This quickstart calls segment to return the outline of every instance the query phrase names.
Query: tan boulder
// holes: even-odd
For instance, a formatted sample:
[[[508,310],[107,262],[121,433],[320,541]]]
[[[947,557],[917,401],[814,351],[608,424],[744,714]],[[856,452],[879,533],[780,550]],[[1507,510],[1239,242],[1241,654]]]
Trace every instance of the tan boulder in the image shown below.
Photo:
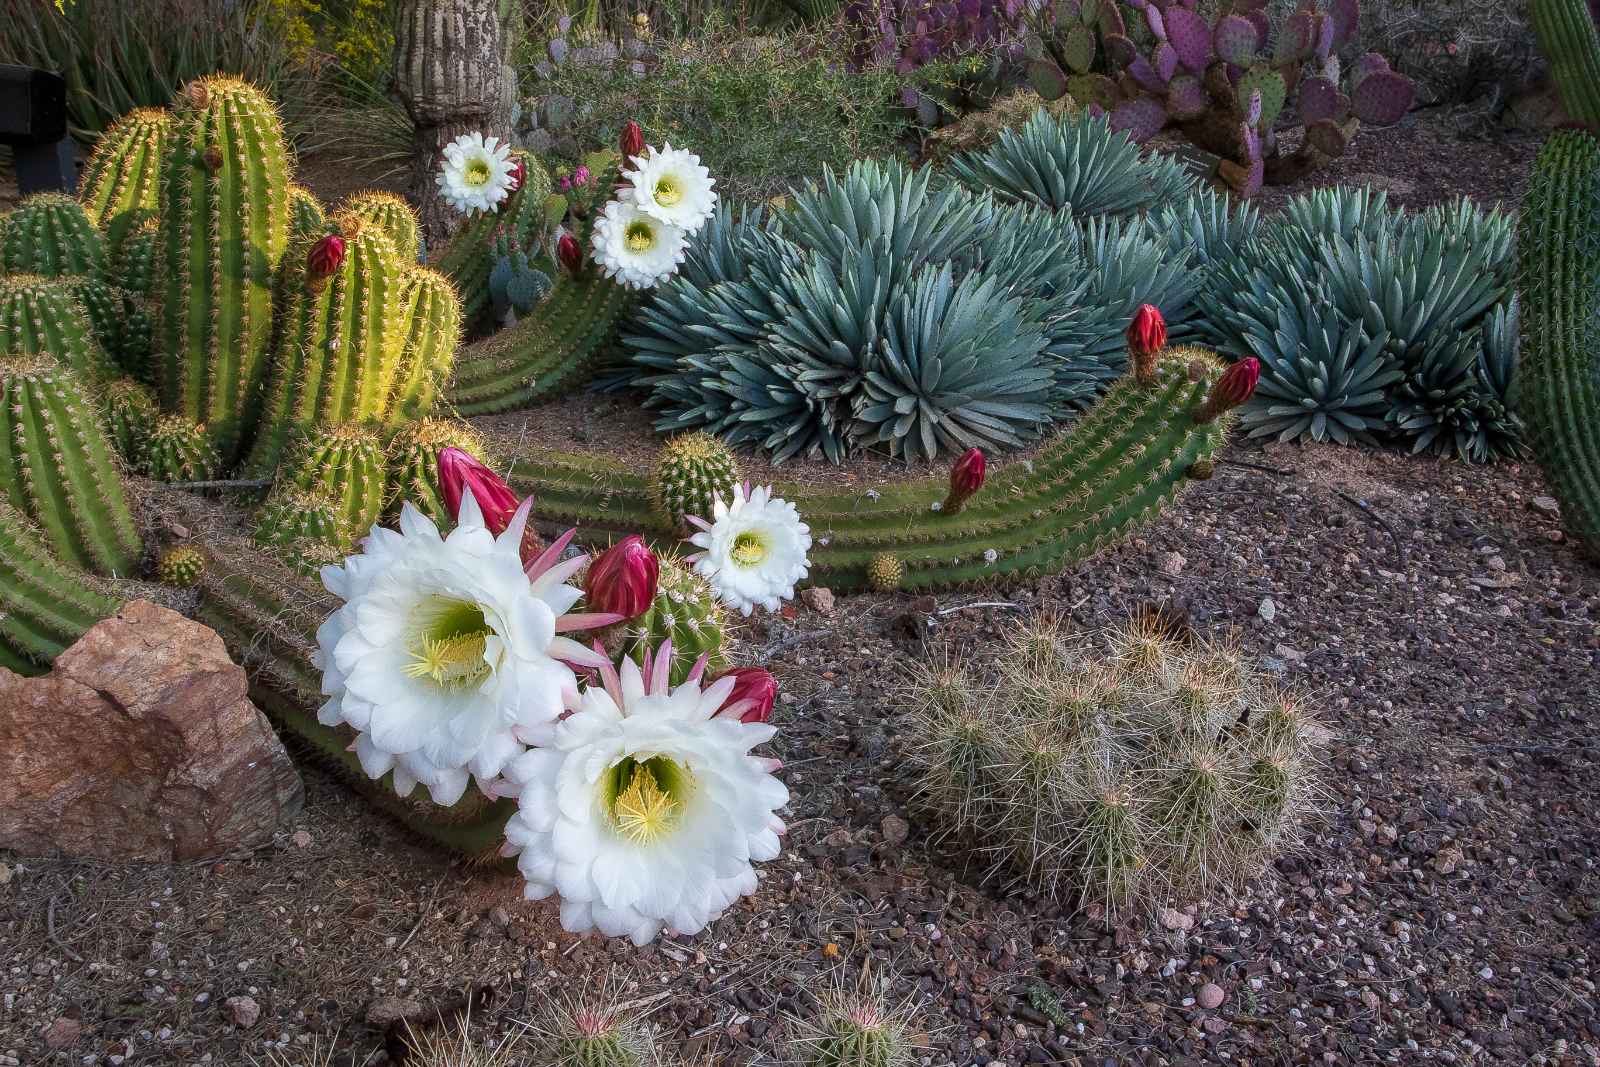
[[[209,628],[147,601],[134,601],[94,627],[56,659],[50,675],[27,679],[0,668],[0,847],[35,855],[57,854],[106,860],[183,861],[221,855],[267,843],[283,821],[297,813],[303,799],[301,779],[265,718],[248,699],[246,672],[231,661],[219,636]]]

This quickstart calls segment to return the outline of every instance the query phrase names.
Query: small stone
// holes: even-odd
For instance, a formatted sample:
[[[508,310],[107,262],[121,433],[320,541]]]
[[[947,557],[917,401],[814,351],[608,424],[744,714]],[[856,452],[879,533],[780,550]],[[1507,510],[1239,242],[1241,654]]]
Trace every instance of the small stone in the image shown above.
[[[825,847],[836,850],[846,848],[853,844],[853,838],[849,830],[840,828],[833,831],[824,838],[822,843]]]
[[[1218,985],[1214,983],[1205,983],[1197,993],[1196,1000],[1200,1007],[1207,1010],[1214,1010],[1222,1004],[1225,998],[1224,990]]]
[[[494,924],[501,927],[508,927],[511,923],[511,917],[507,909],[502,906],[496,906],[489,912],[489,917]]]
[[[1379,997],[1372,989],[1364,989],[1361,993],[1360,998],[1364,1006],[1371,1010],[1377,1010],[1381,1002]]]
[[[835,608],[835,598],[831,590],[825,587],[810,587],[801,591],[801,598],[808,608],[824,615],[832,614]]]
[[[886,843],[892,846],[897,846],[904,843],[909,835],[909,824],[904,819],[894,815],[884,817],[881,823],[881,830]]]
[[[1180,576],[1187,562],[1187,558],[1177,552],[1169,552],[1163,556],[1161,563],[1161,569],[1164,574],[1173,577]]]
[[[377,998],[370,1002],[364,1016],[367,1025],[381,1029],[386,1028],[398,1021],[420,1015],[424,1009],[421,1003],[415,1000],[390,996]]]
[[[1223,1033],[1227,1028],[1227,1024],[1224,1019],[1214,1016],[1208,1016],[1201,1023],[1202,1029],[1209,1034],[1216,1035]]]
[[[291,840],[296,847],[302,849],[309,847],[312,843],[312,835],[308,832],[304,830],[299,830],[293,834]]]
[[[1192,929],[1195,921],[1193,916],[1171,908],[1161,908],[1158,913],[1158,920],[1162,926],[1168,930],[1176,932],[1185,932]]]
[[[1274,620],[1277,612],[1277,606],[1273,600],[1269,597],[1262,600],[1258,608],[1258,616],[1264,621],[1270,623]]]
[[[79,1042],[82,1032],[82,1024],[77,1020],[66,1017],[59,1017],[44,1032],[44,1042],[49,1049],[60,1051],[75,1047]]]
[[[1549,496],[1534,496],[1530,503],[1531,509],[1537,513],[1551,517],[1560,517],[1560,506],[1556,498]]]
[[[0,887],[9,884],[13,877],[13,869],[8,865],[4,864],[0,864]]]
[[[250,996],[234,996],[227,998],[224,1002],[223,1007],[233,1025],[246,1029],[254,1025],[260,1018],[261,1010],[259,1004]]]

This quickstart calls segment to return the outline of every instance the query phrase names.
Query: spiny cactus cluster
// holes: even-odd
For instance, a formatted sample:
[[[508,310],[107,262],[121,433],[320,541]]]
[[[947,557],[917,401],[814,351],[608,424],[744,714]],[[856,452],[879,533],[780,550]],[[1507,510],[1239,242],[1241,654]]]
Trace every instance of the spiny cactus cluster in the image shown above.
[[[459,448],[486,465],[493,466],[488,450],[480,436],[467,424],[461,421],[429,417],[404,427],[394,434],[388,445],[389,484],[386,511],[396,513],[403,502],[408,502],[441,526],[449,520],[449,514],[440,489],[438,474],[439,455],[445,448]]]
[[[1383,125],[1397,123],[1410,108],[1415,93],[1409,80],[1391,70],[1383,56],[1368,52],[1354,61],[1346,77],[1338,54],[1354,38],[1360,19],[1359,0],[1335,0],[1324,9],[1307,1],[1280,23],[1274,38],[1266,0],[1232,0],[1201,11],[1196,0],[1134,0],[1126,7],[1111,0],[1055,0],[1038,13],[1039,32],[1031,42],[1030,81],[1047,100],[1070,93],[1077,102],[1109,111],[1113,127],[1143,142],[1170,125],[1177,125],[1194,143],[1225,158],[1218,174],[1234,191],[1249,197],[1266,182],[1291,182],[1328,159],[1342,155],[1363,121]],[[1280,154],[1275,124],[1291,99],[1307,132],[1299,149],[1291,155]]]
[[[818,997],[818,1010],[810,1017],[792,1017],[790,1023],[791,1062],[803,1067],[908,1067],[919,1062],[925,1050],[916,1037],[916,1014],[910,1002],[893,1005],[863,977],[853,989],[838,981]]]
[[[220,465],[220,458],[204,427],[193,423],[181,416],[164,415],[150,426],[137,446],[133,461],[139,472],[158,481],[169,482],[199,481],[216,478]]]
[[[686,529],[689,515],[711,521],[716,499],[731,501],[739,473],[736,461],[730,449],[718,439],[704,432],[693,432],[672,438],[662,448],[657,461],[653,484],[654,499],[658,513],[674,527]]]
[[[68,280],[26,274],[0,275],[0,355],[46,355],[54,357],[89,381],[98,381],[112,374],[113,365],[93,327],[89,313]]]
[[[530,1043],[540,1063],[556,1067],[655,1067],[659,1063],[655,1046],[649,1031],[638,1017],[618,1008],[608,990],[602,987],[600,993],[555,1000],[529,1026]]]
[[[22,674],[42,673],[53,659],[95,623],[117,612],[119,603],[96,588],[80,571],[62,562],[44,532],[0,494],[0,606],[0,667]]]
[[[51,277],[99,274],[106,266],[105,242],[78,202],[66,194],[42,193],[30,197],[7,216],[6,224],[0,231],[0,271],[15,274],[33,274]]]
[[[630,621],[617,624],[620,652],[642,663],[645,651],[657,651],[665,641],[671,640],[673,658],[670,670],[673,685],[681,684],[700,656],[706,655],[708,669],[713,673],[727,666],[723,610],[705,579],[694,573],[691,566],[678,559],[669,557],[659,559],[659,575],[655,597],[646,611]]]
[[[179,588],[187,589],[198,585],[205,572],[205,555],[192,545],[177,545],[167,550],[158,558],[155,571],[157,579],[162,583]]]
[[[912,755],[924,801],[946,831],[971,844],[988,862],[1034,889],[1117,907],[1214,889],[1250,877],[1295,839],[1298,819],[1313,797],[1322,734],[1301,699],[1263,682],[1234,648],[1189,637],[1174,638],[1151,620],[1139,620],[1109,637],[1107,650],[1045,618],[1020,626],[991,664],[926,667],[906,692],[911,735],[924,740]]]
[[[143,107],[128,114],[103,133],[81,177],[79,199],[91,223],[100,229],[113,256],[123,247],[126,238],[158,213],[161,166],[172,121],[166,111]]]
[[[343,424],[311,434],[296,444],[285,460],[279,481],[325,502],[332,507],[340,535],[334,543],[344,546],[369,529],[381,517],[386,497],[386,458],[382,444],[377,434],[356,424]]]

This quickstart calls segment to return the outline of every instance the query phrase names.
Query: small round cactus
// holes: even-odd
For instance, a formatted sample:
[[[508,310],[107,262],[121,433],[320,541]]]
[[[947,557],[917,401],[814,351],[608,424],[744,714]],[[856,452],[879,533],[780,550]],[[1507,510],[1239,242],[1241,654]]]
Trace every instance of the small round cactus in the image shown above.
[[[274,491],[258,511],[255,540],[262,545],[288,546],[307,541],[342,547],[345,539],[344,527],[338,505],[324,497],[292,487]]]
[[[338,511],[343,528],[352,536],[365,533],[381,516],[385,495],[385,457],[379,440],[372,431],[354,424],[342,424],[314,432],[299,442],[282,469],[281,479],[332,504]]]
[[[869,584],[873,590],[880,592],[891,592],[899,589],[904,577],[904,566],[896,556],[890,553],[881,553],[873,557],[868,567],[867,574]]]
[[[177,482],[205,480],[215,477],[220,465],[220,457],[202,427],[180,415],[162,416],[149,431],[142,448],[138,451],[136,465],[140,472],[153,479],[164,482]]]
[[[906,1067],[917,1062],[921,1048],[912,1037],[912,1014],[909,1005],[889,1006],[881,995],[864,988],[850,991],[836,989],[820,997],[820,1009],[814,1018],[795,1021],[796,1034],[794,1042],[799,1062],[807,1067]]]
[[[390,440],[386,511],[397,513],[402,502],[409,502],[437,524],[443,525],[452,521],[438,482],[439,455],[446,447],[458,448],[489,466],[494,466],[482,439],[466,422],[442,418],[426,418],[399,429]]]
[[[160,419],[159,407],[152,393],[140,383],[125,378],[113,381],[104,390],[107,430],[122,459],[136,464],[149,439],[151,429]]]
[[[620,655],[627,655],[642,663],[645,650],[656,650],[668,639],[672,640],[673,660],[670,670],[671,685],[681,684],[701,654],[708,656],[708,670],[714,673],[727,665],[722,608],[707,582],[680,559],[663,558],[658,561],[659,573],[656,594],[649,608],[635,619],[617,625],[616,630],[621,642]]]
[[[192,588],[199,582],[205,572],[205,558],[202,552],[190,545],[177,545],[164,552],[159,558],[156,565],[156,576],[161,583],[183,589]]]
[[[689,515],[710,520],[716,498],[731,499],[739,474],[733,454],[723,442],[708,433],[697,431],[670,439],[663,448],[658,461],[653,489],[656,505],[661,514],[677,527],[683,528]]]
[[[555,1003],[529,1028],[538,1054],[536,1062],[554,1067],[646,1067],[656,1061],[652,1039],[637,1019],[613,1007],[607,990],[602,989],[598,996]]]

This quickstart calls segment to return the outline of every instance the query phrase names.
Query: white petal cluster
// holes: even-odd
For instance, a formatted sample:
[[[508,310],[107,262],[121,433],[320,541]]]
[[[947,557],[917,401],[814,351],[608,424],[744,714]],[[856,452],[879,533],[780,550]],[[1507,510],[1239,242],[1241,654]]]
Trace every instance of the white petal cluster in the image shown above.
[[[530,900],[559,894],[563,928],[576,934],[593,929],[646,945],[664,929],[686,934],[699,932],[734,902],[758,887],[752,863],[777,857],[784,825],[774,812],[788,802],[788,791],[773,774],[777,762],[753,756],[751,750],[774,736],[775,728],[717,715],[733,688],[734,678],[724,678],[702,690],[698,671],[675,690],[668,687],[670,643],[643,669],[626,658],[620,673],[604,668],[605,685],[589,687],[543,745],[511,761],[502,794],[515,792],[520,807],[507,825],[507,853],[516,855]]]
[[[630,200],[618,200],[608,202],[595,224],[592,242],[595,259],[610,277],[632,289],[649,288],[671,276],[683,260],[687,246],[687,236],[683,230],[646,213]]]
[[[631,167],[622,170],[622,176],[630,185],[629,195],[641,211],[693,235],[714,213],[719,195],[713,189],[715,182],[697,155],[685,150],[675,149],[668,143],[662,151],[648,145],[644,155],[631,158]]]
[[[592,240],[593,258],[610,277],[629,288],[648,289],[673,276],[685,256],[689,240],[714,213],[719,195],[713,189],[715,182],[696,154],[667,145],[663,150],[648,145],[643,154],[627,160],[620,174],[626,186],[603,210],[595,222]]]
[[[748,484],[734,487],[731,503],[716,498],[712,522],[690,518],[701,530],[689,539],[701,551],[691,558],[696,572],[707,578],[719,599],[749,616],[757,605],[776,611],[782,600],[793,599],[795,585],[809,573],[808,553],[813,543],[811,533],[792,503],[773,496],[770,485],[751,489]]]
[[[487,528],[469,489],[463,499],[457,528],[446,536],[409,503],[402,507],[398,532],[375,526],[358,555],[322,570],[323,585],[345,602],[321,626],[317,634],[325,700],[318,717],[323,726],[348,725],[358,732],[354,748],[366,773],[374,779],[392,771],[395,790],[403,796],[422,783],[437,804],[451,805],[461,798],[471,776],[492,779],[524,748],[521,736],[553,723],[577,690],[571,663],[592,662],[594,654],[557,631],[573,627],[563,617],[582,594],[564,583],[585,561],[582,557],[529,576],[519,554],[527,512],[526,506],[497,539]]]
[[[443,164],[435,180],[442,194],[455,210],[464,214],[488,213],[492,211],[515,190],[515,163],[511,156],[511,146],[494,137],[485,138],[481,131],[462,135],[445,147]]]

